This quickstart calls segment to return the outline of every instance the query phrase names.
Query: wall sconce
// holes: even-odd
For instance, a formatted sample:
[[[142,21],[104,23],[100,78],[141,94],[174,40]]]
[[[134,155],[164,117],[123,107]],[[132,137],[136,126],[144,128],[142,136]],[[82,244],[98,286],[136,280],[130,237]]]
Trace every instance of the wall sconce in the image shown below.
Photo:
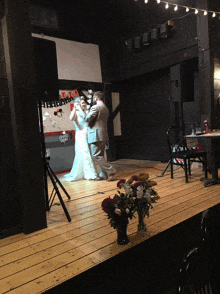
[[[150,32],[147,32],[143,34],[142,39],[142,43],[145,47],[146,46],[150,44]]]

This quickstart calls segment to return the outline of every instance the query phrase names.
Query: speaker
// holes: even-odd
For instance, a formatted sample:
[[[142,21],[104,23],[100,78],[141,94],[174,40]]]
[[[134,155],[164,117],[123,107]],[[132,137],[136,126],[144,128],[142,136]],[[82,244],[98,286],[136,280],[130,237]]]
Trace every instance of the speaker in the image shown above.
[[[33,42],[35,62],[36,74],[38,88],[39,90],[40,100],[50,102],[48,101],[52,101],[59,100],[59,90],[58,75],[57,64],[56,43],[53,41],[33,37]]]
[[[176,65],[171,67],[170,70],[171,92],[171,100],[174,102],[190,102],[194,101],[194,85],[195,73],[197,70],[198,65],[197,64],[197,59],[196,61],[192,60],[193,61],[187,61]]]

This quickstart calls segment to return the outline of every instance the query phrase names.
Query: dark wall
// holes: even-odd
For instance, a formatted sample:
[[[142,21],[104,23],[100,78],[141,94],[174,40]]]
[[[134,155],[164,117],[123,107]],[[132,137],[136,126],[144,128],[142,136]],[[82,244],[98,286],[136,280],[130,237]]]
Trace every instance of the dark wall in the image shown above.
[[[199,96],[198,92],[193,84],[199,84],[195,80],[194,72],[198,72],[197,61],[198,52],[197,37],[196,16],[191,14],[190,15],[178,18],[174,22],[174,26],[170,31],[168,38],[158,40],[151,43],[145,48],[135,49],[128,51],[123,40],[117,40],[118,44],[109,44],[108,48],[100,47],[103,78],[104,82],[120,82],[124,85],[127,85],[127,90],[120,94],[121,100],[120,106],[121,112],[122,138],[115,138],[116,146],[116,158],[130,158],[167,161],[168,157],[168,153],[165,133],[171,124],[180,123],[183,118],[189,132],[192,124],[200,123],[199,106]],[[188,96],[186,89],[190,88],[182,80],[189,75],[180,75],[180,83],[186,85],[182,89],[179,102],[175,104],[171,96],[171,84],[170,69],[173,65],[182,63],[189,62],[189,71],[193,66],[193,73],[191,76],[191,92],[190,102],[184,102],[181,106],[183,95]],[[140,34],[140,27],[138,27],[137,34]]]
[[[170,124],[169,77],[169,68],[149,75],[148,74],[129,80],[124,86],[124,92],[120,93],[120,110],[122,134],[121,138],[116,138],[117,158],[128,158],[154,160],[167,160],[168,152],[166,144],[166,136],[165,136],[167,129]]]
[[[110,44],[106,47],[104,46],[100,46],[101,65],[102,65],[103,82],[113,82],[126,79],[150,72],[173,65],[192,58],[198,55],[197,37],[196,16],[193,14],[174,20],[174,26],[170,31],[168,38],[152,41],[149,45],[136,50],[127,50],[124,39],[118,39],[116,38],[114,43]],[[147,30],[146,27],[142,27],[142,34]],[[139,29],[136,34],[140,34]]]
[[[0,216],[1,214],[0,230],[2,237],[16,233],[15,227],[19,227],[26,234],[47,227],[46,218],[45,195],[43,176],[44,171],[41,153],[41,138],[39,130],[39,121],[37,103],[39,99],[35,73],[34,62],[33,46],[31,38],[31,29],[28,17],[28,8],[26,0],[22,0],[16,3],[12,0],[6,0],[6,5],[5,14],[1,20],[1,40],[0,55],[1,71],[0,76],[4,85],[3,89],[1,84],[1,94],[4,98],[4,105],[1,104],[0,126],[1,136],[1,143],[0,147],[1,157],[1,176],[0,181],[3,187],[0,199]]]
[[[0,136],[1,140],[0,149],[0,180],[1,184],[0,195],[0,238],[5,235],[7,230],[10,229],[11,232],[16,232],[16,233],[21,231],[22,215],[21,201],[20,196],[17,190],[18,185],[16,172],[15,165],[15,148],[13,140],[13,132],[11,122],[11,113],[9,105],[9,96],[7,83],[7,79],[4,54],[2,34],[2,30],[0,25],[0,81],[1,85],[0,90],[0,96],[1,100],[0,105]]]

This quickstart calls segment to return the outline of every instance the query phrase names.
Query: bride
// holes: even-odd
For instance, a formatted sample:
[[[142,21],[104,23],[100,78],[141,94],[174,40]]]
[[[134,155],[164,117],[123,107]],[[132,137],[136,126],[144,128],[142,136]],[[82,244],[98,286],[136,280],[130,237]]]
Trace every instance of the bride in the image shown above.
[[[75,134],[75,156],[72,168],[69,174],[64,175],[62,180],[67,182],[85,179],[89,180],[97,178],[97,174],[94,165],[90,152],[88,141],[88,127],[87,129],[88,124],[84,120],[87,110],[87,104],[83,96],[80,98],[76,98],[74,102],[74,107],[70,115],[70,120],[72,120],[74,124],[76,129]]]

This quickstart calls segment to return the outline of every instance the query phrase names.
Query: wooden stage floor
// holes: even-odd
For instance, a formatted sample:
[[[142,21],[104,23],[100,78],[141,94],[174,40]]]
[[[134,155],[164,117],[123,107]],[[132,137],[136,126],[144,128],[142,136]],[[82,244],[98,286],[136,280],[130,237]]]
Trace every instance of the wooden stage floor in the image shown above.
[[[32,293],[42,293],[70,279],[74,280],[83,273],[111,259],[115,256],[119,256],[129,249],[134,248],[139,244],[144,244],[162,233],[202,212],[206,209],[219,203],[220,185],[205,187],[199,178],[204,175],[200,169],[194,168],[187,184],[185,183],[184,172],[180,167],[174,174],[174,179],[171,181],[169,167],[163,177],[159,177],[166,166],[166,163],[123,159],[115,162],[118,173],[118,179],[125,178],[143,172],[149,173],[151,179],[157,181],[155,189],[161,197],[150,212],[150,217],[146,219],[148,233],[144,236],[137,234],[137,218],[130,220],[128,227],[128,234],[130,241],[127,245],[121,246],[116,243],[116,231],[109,226],[109,221],[101,208],[101,203],[104,198],[114,195],[117,191],[116,185],[118,181],[82,181],[67,183],[62,183],[71,197],[70,201],[61,190],[62,196],[72,220],[69,223],[57,198],[48,215],[48,228],[27,235],[19,234],[0,240],[0,293],[21,294]],[[51,193],[52,186],[49,180],[49,193]],[[72,291],[68,293],[80,293]]]

